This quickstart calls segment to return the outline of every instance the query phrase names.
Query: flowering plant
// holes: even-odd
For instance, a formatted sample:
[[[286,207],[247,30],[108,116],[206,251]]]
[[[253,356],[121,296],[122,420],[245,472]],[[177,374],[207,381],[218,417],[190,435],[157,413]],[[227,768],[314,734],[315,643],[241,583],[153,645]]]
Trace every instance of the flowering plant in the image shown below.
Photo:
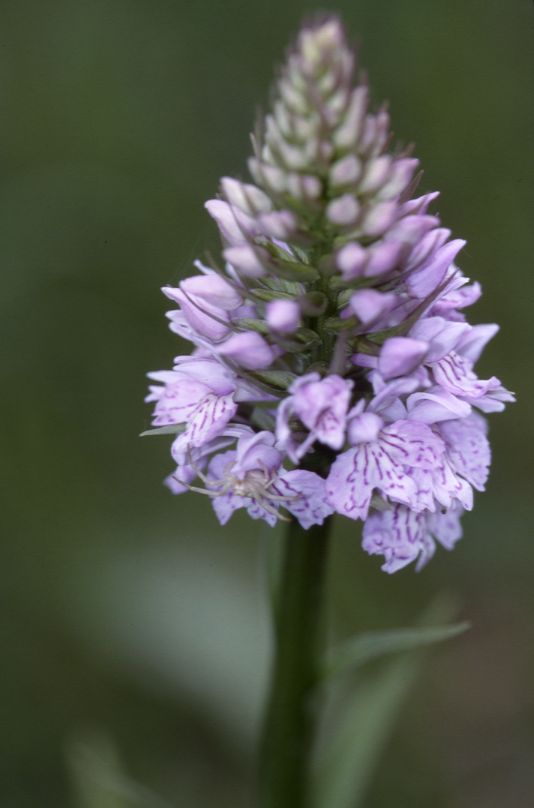
[[[366,79],[356,76],[355,59],[336,17],[304,25],[278,78],[272,108],[253,137],[254,153],[248,162],[253,184],[224,176],[218,197],[205,204],[222,237],[222,261],[196,262],[197,274],[162,290],[177,307],[168,314],[171,330],[194,346],[191,355],[176,357],[173,369],[153,373],[148,401],[154,402],[153,432],[175,433],[171,451],[177,468],[166,480],[173,494],[195,491],[208,496],[223,526],[239,508],[273,526],[280,520],[290,523],[275,623],[277,645],[263,746],[262,791],[265,806],[303,808],[306,802],[306,768],[313,725],[309,696],[318,679],[317,647],[320,594],[328,526],[334,513],[363,522],[363,549],[384,558],[382,569],[391,574],[415,561],[418,570],[433,556],[437,543],[450,550],[461,536],[460,517],[473,506],[473,490],[483,491],[491,462],[485,414],[502,410],[514,397],[497,378],[479,379],[473,367],[498,326],[468,324],[465,310],[479,299],[482,288],[465,277],[454,261],[465,242],[452,238],[431,208],[437,193],[417,194],[418,162],[407,149],[392,147],[387,109],[371,109]]]
[[[248,161],[254,184],[223,177],[219,197],[205,204],[218,226],[223,244],[223,264],[196,262],[198,274],[162,291],[178,308],[169,313],[171,329],[195,347],[191,356],[177,356],[173,370],[154,373],[148,401],[155,402],[154,425],[177,431],[171,452],[177,467],[167,481],[174,494],[193,489],[208,495],[222,525],[240,508],[272,525],[293,515],[304,528],[320,524],[334,512],[363,523],[363,548],[384,557],[383,570],[394,572],[415,560],[419,569],[433,556],[437,542],[449,550],[461,536],[460,516],[473,505],[473,489],[483,491],[488,474],[490,451],[484,414],[502,410],[513,398],[496,377],[479,380],[473,367],[497,325],[469,325],[464,312],[481,294],[479,283],[470,283],[454,262],[465,242],[451,236],[429,209],[437,194],[416,195],[418,161],[405,149],[391,149],[387,109],[369,110],[367,83],[362,79],[354,86],[355,60],[336,18],[303,28],[278,80],[273,106],[254,138],[254,156]]]

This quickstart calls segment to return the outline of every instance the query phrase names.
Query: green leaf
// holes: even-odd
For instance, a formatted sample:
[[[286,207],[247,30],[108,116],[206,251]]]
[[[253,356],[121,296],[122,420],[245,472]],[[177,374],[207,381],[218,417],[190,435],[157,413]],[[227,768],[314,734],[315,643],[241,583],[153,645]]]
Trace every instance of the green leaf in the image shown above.
[[[67,764],[73,788],[76,808],[170,808],[169,804],[158,795],[139,783],[135,782],[124,773],[116,748],[107,735],[91,734],[76,740],[71,741],[67,748]]]
[[[287,389],[296,377],[293,373],[285,371],[278,371],[258,371],[250,372],[250,376],[253,378],[283,390]]]
[[[308,316],[315,317],[322,316],[328,307],[329,301],[327,296],[323,292],[316,290],[312,290],[301,296],[299,301],[302,312]]]
[[[250,296],[256,299],[267,302],[280,299],[289,300],[295,300],[295,295],[280,291],[263,288],[253,288],[249,290]]]
[[[360,670],[365,663],[382,655],[402,650],[402,654],[383,663],[382,667],[347,687],[347,678],[335,677],[332,682],[329,718],[325,723],[322,741],[322,754],[318,758],[312,808],[364,808],[367,793],[405,699],[416,680],[425,657],[424,650],[430,643],[447,639],[460,633],[468,627],[465,623],[442,625],[456,614],[455,604],[447,598],[439,597],[424,614],[417,627],[362,635],[347,643],[333,659],[348,665],[348,670]]]
[[[251,419],[255,425],[259,426],[261,430],[274,431],[275,424],[272,411],[270,412],[261,407],[255,406],[252,412]]]
[[[294,338],[300,340],[304,344],[308,346],[314,343],[321,342],[321,337],[314,331],[310,329],[302,327],[292,335]]]
[[[373,286],[376,286],[376,278],[358,278],[350,280],[345,279],[341,275],[337,274],[329,279],[329,284],[332,291],[338,291],[347,290],[352,293],[356,290]]]
[[[414,656],[402,656],[370,679],[359,686],[344,709],[336,734],[328,743],[328,750],[319,769],[313,792],[315,796],[312,808],[363,808],[366,793],[405,698],[414,684],[420,668],[420,661]]]
[[[295,262],[289,261],[283,261],[278,259],[276,268],[277,274],[283,278],[293,281],[306,282],[316,282],[320,277],[318,270],[310,266]]]
[[[176,425],[164,426],[150,429],[143,431],[140,435],[141,437],[161,435],[178,434],[182,433],[186,429],[186,425],[182,424],[180,425]]]
[[[331,317],[327,318],[324,323],[324,327],[329,330],[335,332],[339,332],[347,330],[353,329],[358,323],[357,319],[353,316],[347,318],[341,319],[343,318]]]
[[[269,328],[267,324],[264,320],[261,320],[249,318],[240,318],[235,321],[234,325],[239,328],[242,328],[250,331],[254,331],[261,334],[269,334]]]
[[[379,657],[389,654],[414,650],[418,648],[453,638],[469,629],[470,623],[462,622],[456,624],[432,627],[402,628],[361,634],[353,637],[333,650],[324,668],[324,675],[329,676],[341,674],[358,668]]]
[[[267,276],[262,279],[264,286],[274,290],[291,296],[298,299],[303,293],[305,288],[301,283],[282,279],[281,277],[275,276]]]
[[[363,353],[372,356],[378,356],[380,352],[379,346],[365,337],[357,337],[355,340],[351,341],[351,345],[355,351],[359,353]]]

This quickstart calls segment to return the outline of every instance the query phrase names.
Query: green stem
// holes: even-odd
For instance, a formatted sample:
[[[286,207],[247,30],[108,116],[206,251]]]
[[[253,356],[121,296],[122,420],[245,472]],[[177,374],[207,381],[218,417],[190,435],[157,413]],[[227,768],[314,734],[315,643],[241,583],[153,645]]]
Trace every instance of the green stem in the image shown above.
[[[317,714],[317,699],[314,690],[317,681],[321,642],[321,608],[325,574],[330,518],[322,525],[305,530],[294,520],[290,523],[284,540],[283,563],[274,622],[275,644],[271,684],[260,754],[260,808],[308,808],[309,761]]]

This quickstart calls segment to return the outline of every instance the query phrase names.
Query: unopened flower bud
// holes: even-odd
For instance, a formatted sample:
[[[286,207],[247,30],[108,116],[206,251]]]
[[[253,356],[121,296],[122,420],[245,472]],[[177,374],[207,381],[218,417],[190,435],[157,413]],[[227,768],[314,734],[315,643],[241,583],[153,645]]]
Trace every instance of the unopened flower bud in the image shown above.
[[[266,306],[266,320],[268,325],[274,332],[282,334],[288,334],[293,332],[300,326],[300,307],[297,301],[282,299],[269,302]]]

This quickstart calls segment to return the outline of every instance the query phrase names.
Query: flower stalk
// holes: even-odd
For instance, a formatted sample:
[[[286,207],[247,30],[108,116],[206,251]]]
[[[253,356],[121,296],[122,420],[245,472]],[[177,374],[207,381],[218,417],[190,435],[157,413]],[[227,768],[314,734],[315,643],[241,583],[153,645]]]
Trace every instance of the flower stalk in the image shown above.
[[[304,808],[309,805],[309,768],[319,704],[316,686],[324,631],[322,606],[324,593],[331,517],[321,525],[316,525],[305,531],[295,518],[288,524],[284,542],[281,575],[273,616],[274,652],[271,683],[260,750],[260,808]]]
[[[487,343],[499,331],[496,324],[470,325],[465,310],[478,301],[482,287],[465,276],[455,261],[465,242],[455,238],[430,209],[438,194],[414,195],[420,177],[419,164],[409,149],[393,145],[387,108],[372,105],[367,83],[339,19],[328,16],[303,25],[278,75],[271,106],[253,138],[254,153],[248,162],[252,183],[223,176],[218,196],[205,204],[221,235],[221,256],[195,262],[197,273],[162,291],[175,307],[168,313],[171,330],[191,344],[192,353],[175,357],[172,369],[154,372],[147,401],[154,402],[153,431],[175,434],[171,449],[175,469],[165,481],[174,495],[192,491],[208,497],[222,526],[240,509],[272,526],[288,522],[274,623],[274,660],[261,749],[260,808],[305,808],[310,805],[309,770],[318,706],[316,688],[323,630],[322,606],[329,532],[333,513],[363,525],[363,550],[383,558],[382,570],[392,574],[414,562],[418,570],[430,560],[438,546],[451,550],[462,535],[461,515],[473,507],[474,491],[484,491],[491,459],[486,415],[503,410],[515,398],[495,376],[479,379],[474,367]]]

